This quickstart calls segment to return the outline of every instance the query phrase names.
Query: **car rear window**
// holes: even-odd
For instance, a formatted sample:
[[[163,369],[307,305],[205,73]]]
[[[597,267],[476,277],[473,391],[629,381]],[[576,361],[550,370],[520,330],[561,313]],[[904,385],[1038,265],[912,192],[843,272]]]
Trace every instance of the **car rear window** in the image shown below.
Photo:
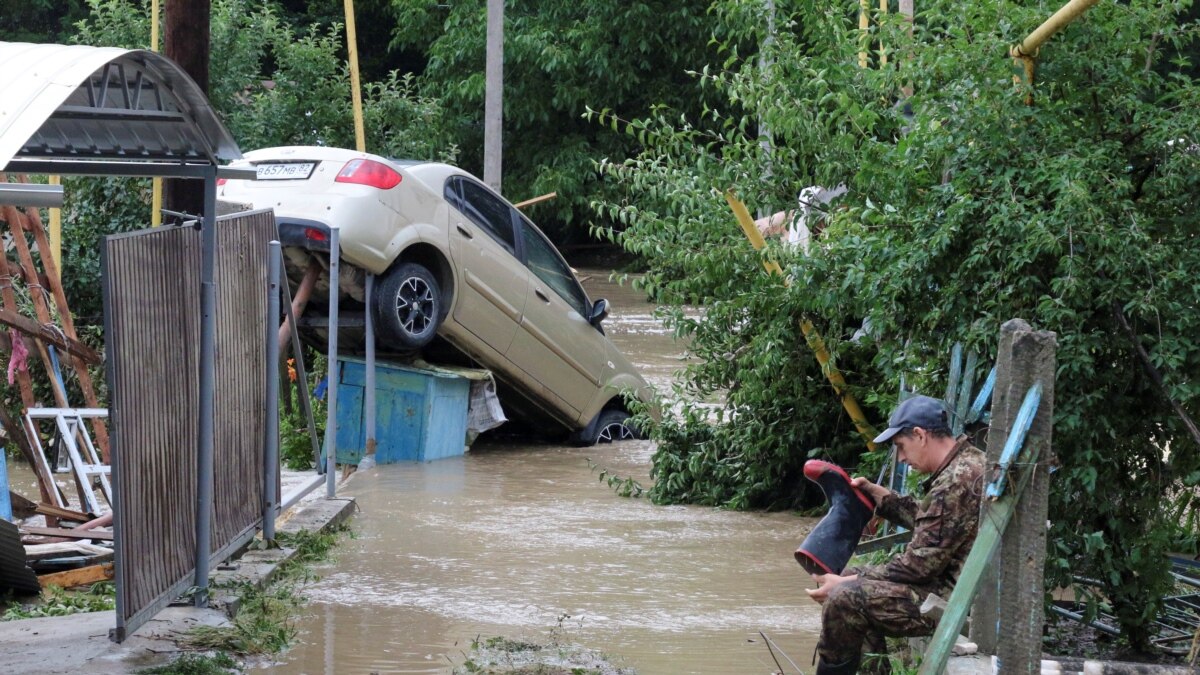
[[[460,184],[464,203],[461,209],[474,223],[486,231],[511,251],[515,251],[515,240],[511,209],[505,202],[494,195],[482,186],[464,179]]]

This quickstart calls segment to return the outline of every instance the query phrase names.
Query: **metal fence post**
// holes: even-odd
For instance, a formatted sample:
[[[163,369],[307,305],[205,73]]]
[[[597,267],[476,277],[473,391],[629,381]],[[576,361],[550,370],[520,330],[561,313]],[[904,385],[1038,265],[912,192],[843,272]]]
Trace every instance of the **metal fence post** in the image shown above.
[[[1031,479],[1021,496],[997,554],[999,558],[984,575],[971,612],[971,640],[977,643],[981,652],[998,656],[1000,673],[1040,673],[1043,619],[1043,570],[1046,551],[1049,481],[1049,468],[1054,458],[1051,443],[1056,362],[1056,334],[1048,331],[1035,331],[1025,321],[1014,319],[1003,324],[997,356],[996,377],[987,450],[989,466],[996,463],[1027,391],[1039,380],[1042,384],[1041,401],[1025,442],[1027,447],[1038,450],[1038,460],[1034,467],[1018,467],[1019,471],[1034,471]],[[989,505],[985,499],[980,518],[987,518]]]
[[[276,489],[279,469],[279,354],[280,348],[278,339],[280,308],[281,262],[281,246],[279,241],[273,239],[268,245],[267,288],[266,373],[265,430],[263,484],[263,539],[268,542],[274,541],[278,497]]]
[[[326,470],[326,496],[331,499],[336,496],[336,432],[337,398],[339,371],[337,356],[338,342],[339,274],[340,245],[338,227],[331,227],[330,239],[328,345],[327,352],[327,415],[325,435]]]
[[[199,418],[197,462],[196,537],[194,585],[197,589],[194,599],[195,607],[207,607],[211,548],[214,474],[215,340],[217,306],[215,272],[217,251],[216,220],[216,166],[206,168],[204,180],[204,211],[202,219],[201,288],[200,306],[201,310],[199,370]]]
[[[365,317],[365,375],[364,414],[365,442],[364,455],[358,466],[361,471],[375,466],[375,456],[377,443],[375,418],[376,414],[376,392],[375,379],[376,375],[375,344],[373,313],[374,275],[369,272],[366,276],[364,301],[366,306]]]

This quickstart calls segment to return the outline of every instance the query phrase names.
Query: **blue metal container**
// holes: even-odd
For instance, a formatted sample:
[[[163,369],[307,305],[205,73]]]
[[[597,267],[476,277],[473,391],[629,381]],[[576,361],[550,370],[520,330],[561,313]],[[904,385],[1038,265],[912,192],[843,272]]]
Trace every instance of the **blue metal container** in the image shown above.
[[[408,461],[425,461],[463,455],[465,446],[470,380],[448,373],[376,362],[376,462],[380,464]],[[366,437],[364,421],[365,363],[359,359],[339,357],[336,443],[338,463],[357,464],[364,454]]]

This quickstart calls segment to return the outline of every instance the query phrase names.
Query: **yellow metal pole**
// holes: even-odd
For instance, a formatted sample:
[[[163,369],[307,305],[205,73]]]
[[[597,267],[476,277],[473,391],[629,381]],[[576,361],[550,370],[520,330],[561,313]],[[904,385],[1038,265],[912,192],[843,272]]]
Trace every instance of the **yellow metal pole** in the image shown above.
[[[1011,48],[1010,55],[1015,58],[1023,56],[1036,57],[1039,49],[1049,38],[1062,28],[1081,15],[1085,11],[1096,4],[1100,0],[1072,0],[1062,7],[1041,25],[1032,32],[1020,43]]]
[[[61,209],[57,208],[48,208],[49,220],[49,231],[50,255],[55,265],[56,269],[62,269],[61,262],[62,224],[61,213]],[[48,177],[50,185],[61,185],[61,176],[53,175]]]
[[[800,323],[801,330],[809,346],[814,352],[823,372],[830,382],[857,430],[864,439],[869,450],[873,451],[877,448],[873,440],[876,435],[857,402],[849,392],[847,383],[835,365],[821,335],[807,318],[803,318]],[[739,224],[755,250],[761,250],[765,245],[765,240],[757,228],[747,208],[734,194],[732,190],[726,190],[725,196]],[[763,265],[769,273],[784,276],[782,269],[775,261],[766,260]],[[791,282],[785,278],[785,285]]]
[[[887,65],[888,61],[881,30],[881,35],[879,45],[879,62],[881,68]],[[888,0],[880,0],[879,7],[881,17],[888,15]]]
[[[859,27],[861,33],[860,40],[859,63],[860,67],[864,69],[868,67],[869,30],[869,0],[860,0]]]
[[[163,187],[162,178],[153,178],[152,183],[152,226],[156,227],[162,224]],[[159,0],[151,0],[151,33],[150,48],[152,52],[159,52],[159,16],[160,4]]]
[[[1060,30],[1081,15],[1088,9],[1097,4],[1099,0],[1071,0],[1032,32],[1020,43],[1010,48],[1010,55],[1022,68],[1025,83],[1029,88],[1025,101],[1026,105],[1033,105],[1032,87],[1034,83],[1035,61],[1041,46]],[[1014,81],[1020,84],[1020,78],[1014,75]]]
[[[366,152],[365,135],[361,95],[354,15],[353,0],[344,0],[346,28],[351,80],[355,136],[356,149],[360,152]]]

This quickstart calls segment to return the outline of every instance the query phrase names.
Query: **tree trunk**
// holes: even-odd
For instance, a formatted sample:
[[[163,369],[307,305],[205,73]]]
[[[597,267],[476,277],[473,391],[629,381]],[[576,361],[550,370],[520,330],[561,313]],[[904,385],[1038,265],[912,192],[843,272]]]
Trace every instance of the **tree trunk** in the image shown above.
[[[169,0],[165,3],[164,22],[164,55],[179,65],[197,84],[203,92],[208,93],[209,84],[210,34],[210,0]],[[204,184],[202,180],[188,179],[169,179],[164,182],[164,209],[199,216],[203,212],[204,198]],[[174,221],[175,217],[168,217],[166,221]]]

